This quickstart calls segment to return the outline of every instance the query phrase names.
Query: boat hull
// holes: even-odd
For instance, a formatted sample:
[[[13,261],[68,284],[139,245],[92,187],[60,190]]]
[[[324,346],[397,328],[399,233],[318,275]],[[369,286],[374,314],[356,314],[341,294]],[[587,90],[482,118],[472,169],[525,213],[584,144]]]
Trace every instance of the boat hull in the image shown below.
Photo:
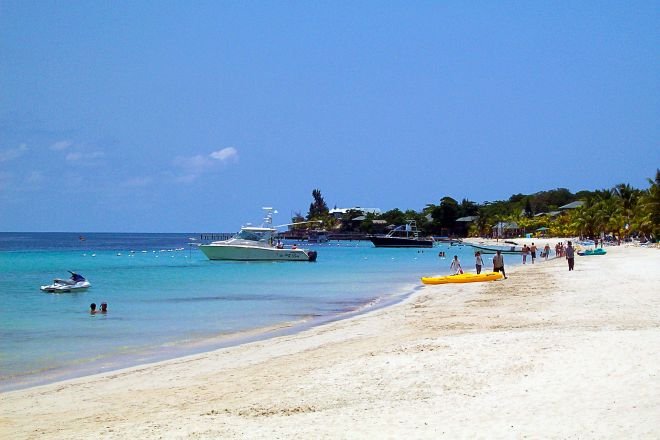
[[[499,250],[503,254],[521,254],[523,249],[519,246],[486,246],[470,244],[470,246],[479,251],[483,254],[495,254]]]
[[[87,281],[82,282],[78,282],[74,284],[64,284],[56,283],[49,285],[45,285],[40,287],[41,290],[50,293],[67,293],[87,290],[92,285]]]
[[[469,273],[436,277],[422,277],[421,279],[423,284],[432,285],[454,283],[462,283],[481,282],[498,280],[503,278],[502,274],[498,272],[487,272],[479,274]]]
[[[429,248],[433,247],[433,240],[429,239],[420,239],[396,237],[378,236],[370,236],[369,238],[375,247],[402,248]]]
[[[262,248],[246,246],[230,246],[218,244],[199,245],[200,250],[205,254],[208,259],[213,260],[246,261],[314,261],[316,258],[316,252],[302,249],[292,249]]]
[[[592,256],[605,255],[607,252],[603,249],[598,249],[594,250],[579,251],[576,253],[580,256]]]

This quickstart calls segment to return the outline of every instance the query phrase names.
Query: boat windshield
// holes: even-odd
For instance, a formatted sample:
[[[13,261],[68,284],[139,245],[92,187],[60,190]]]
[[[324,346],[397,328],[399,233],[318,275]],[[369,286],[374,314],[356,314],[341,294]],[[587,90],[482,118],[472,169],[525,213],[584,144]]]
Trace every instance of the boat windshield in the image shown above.
[[[235,238],[246,240],[255,241],[259,242],[260,241],[268,241],[268,237],[266,232],[259,231],[241,230]]]

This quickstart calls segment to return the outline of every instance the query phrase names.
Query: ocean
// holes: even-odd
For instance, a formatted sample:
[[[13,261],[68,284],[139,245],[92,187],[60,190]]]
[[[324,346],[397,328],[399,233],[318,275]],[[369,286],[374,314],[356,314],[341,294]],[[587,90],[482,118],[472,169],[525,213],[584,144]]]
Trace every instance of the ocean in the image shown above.
[[[63,233],[0,233],[0,390],[5,391],[199,352],[296,331],[400,301],[421,287],[420,276],[448,274],[451,257],[457,254],[467,270],[473,268],[473,252],[470,246],[441,246],[430,249],[382,249],[364,241],[336,241],[320,244],[299,243],[318,252],[318,262],[249,262],[209,261],[191,242],[189,233],[172,234],[96,233],[83,234]],[[38,287],[69,276],[68,270],[83,274],[93,286],[85,292],[54,294],[42,292]],[[108,302],[107,314],[89,314],[90,303]],[[439,258],[439,251],[445,251],[447,258]]]

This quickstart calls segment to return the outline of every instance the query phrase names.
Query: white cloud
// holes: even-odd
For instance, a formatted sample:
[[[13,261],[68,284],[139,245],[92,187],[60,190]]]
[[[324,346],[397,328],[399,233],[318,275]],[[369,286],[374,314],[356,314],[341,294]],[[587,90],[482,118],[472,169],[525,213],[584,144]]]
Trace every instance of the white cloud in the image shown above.
[[[213,152],[206,156],[202,155],[197,155],[190,157],[176,157],[173,163],[185,172],[176,178],[177,182],[189,183],[197,179],[202,174],[213,168],[219,162],[224,164],[232,161],[234,162],[238,160],[238,151],[233,147],[229,147]]]
[[[233,147],[228,147],[217,151],[213,152],[209,155],[212,159],[219,160],[223,162],[230,160],[238,160],[238,151]]]
[[[66,154],[65,160],[71,162],[84,160],[89,161],[103,157],[104,153],[100,151],[93,152],[86,153],[82,152],[71,152]]]
[[[0,150],[0,162],[4,162],[9,161],[15,159],[19,157],[28,150],[27,144],[22,144],[15,148],[11,148],[3,150]]]
[[[68,140],[63,140],[53,143],[50,147],[51,150],[60,151],[64,150],[72,146],[73,144],[74,143]]]
[[[66,161],[76,161],[81,159],[82,157],[82,153],[76,152],[70,152],[72,153],[68,153],[65,157]]]

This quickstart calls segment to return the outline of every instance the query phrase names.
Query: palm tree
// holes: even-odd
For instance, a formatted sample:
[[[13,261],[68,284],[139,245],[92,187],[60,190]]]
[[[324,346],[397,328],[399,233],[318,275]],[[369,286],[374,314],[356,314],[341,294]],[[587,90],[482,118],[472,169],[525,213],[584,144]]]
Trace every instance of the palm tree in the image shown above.
[[[577,208],[570,213],[569,226],[572,229],[573,235],[577,235],[581,236],[590,235],[594,228],[594,210],[592,206],[584,206]]]
[[[630,225],[630,220],[634,213],[634,208],[636,204],[638,196],[637,191],[628,184],[621,183],[615,186],[612,191],[621,204],[623,211],[623,216],[625,223],[625,230],[627,231]]]
[[[656,172],[656,180],[648,179],[650,185],[649,189],[643,192],[640,196],[638,202],[638,209],[635,210],[633,222],[635,229],[645,234],[654,235],[656,238],[660,232],[660,168]]]

